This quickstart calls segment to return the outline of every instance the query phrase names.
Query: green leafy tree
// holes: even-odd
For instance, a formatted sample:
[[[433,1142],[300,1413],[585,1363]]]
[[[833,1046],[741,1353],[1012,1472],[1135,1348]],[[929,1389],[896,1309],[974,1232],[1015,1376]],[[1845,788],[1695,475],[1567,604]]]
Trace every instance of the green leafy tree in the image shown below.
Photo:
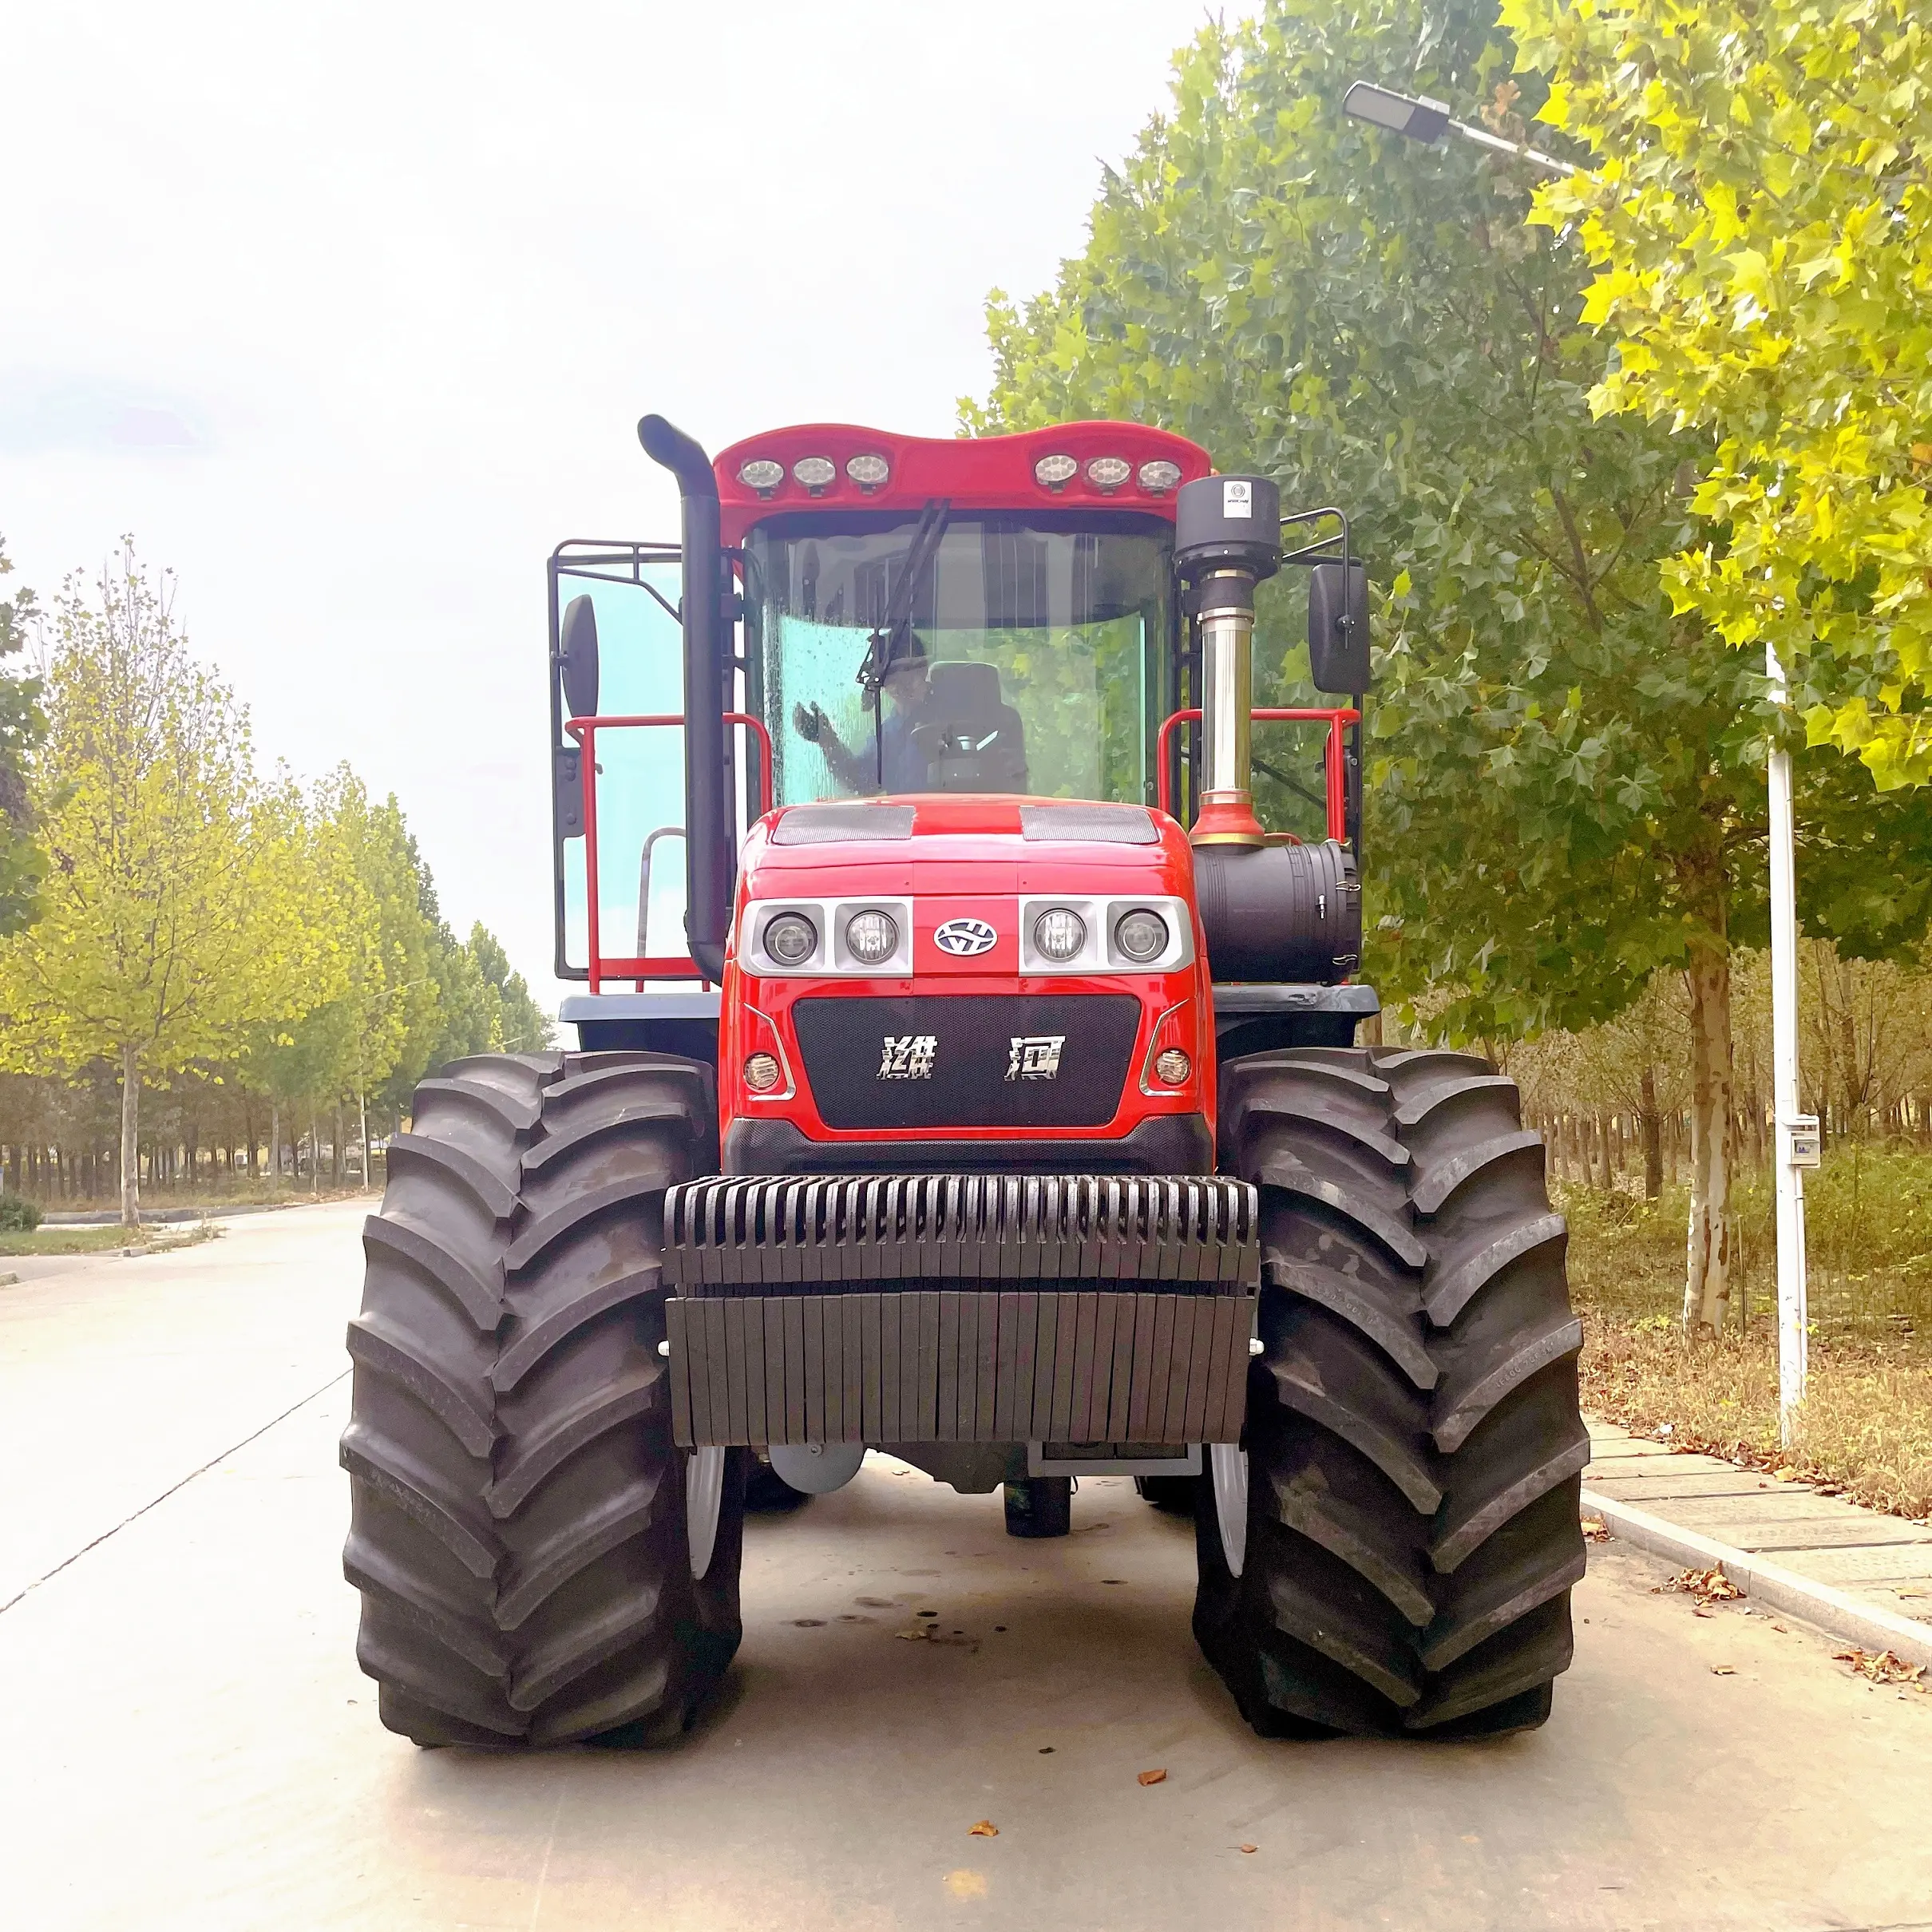
[[[1377,976],[1398,997],[1431,992],[1433,1022],[1450,1036],[1491,1038],[1605,1019],[1633,1001],[1661,967],[1685,972],[1695,1016],[1694,1182],[1685,1284],[1687,1320],[1716,1328],[1728,1310],[1731,948],[1762,925],[1764,682],[1756,668],[1661,593],[1659,566],[1692,543],[1696,525],[1685,492],[1711,445],[1638,416],[1596,422],[1588,401],[1603,354],[1582,317],[1590,266],[1575,237],[1528,224],[1531,180],[1468,149],[1422,150],[1344,119],[1339,101],[1350,81],[1368,77],[1482,109],[1500,130],[1518,128],[1515,47],[1483,0],[1274,0],[1252,24],[1206,29],[1177,60],[1172,112],[1150,122],[1134,154],[1105,176],[1084,250],[1063,264],[1055,287],[1022,306],[996,292],[988,306],[996,379],[987,404],[962,403],[964,426],[979,432],[1099,416],[1154,420],[1201,440],[1224,468],[1273,473],[1288,505],[1346,505],[1381,595],[1368,834]],[[1843,909],[1901,944],[1926,909],[1890,897],[1894,868],[1863,845],[1870,820],[1838,816],[1820,835],[1847,855],[1831,887]],[[1293,702],[1306,659],[1281,628],[1291,592],[1277,589],[1265,612],[1257,699]]]
[[[1590,394],[1596,410],[1698,426],[1716,441],[1693,505],[1718,532],[1697,532],[1665,564],[1673,601],[1741,648],[1773,648],[1790,675],[1811,741],[1857,753],[1882,789],[1932,780],[1932,22],[1920,0],[1509,0],[1524,60],[1554,76],[1542,117],[1590,145],[1594,168],[1542,190],[1538,219],[1576,232],[1597,270],[1582,315],[1614,341],[1615,359]]]
[[[0,936],[17,931],[33,919],[46,864],[44,852],[36,836],[27,781],[26,762],[45,733],[45,719],[41,709],[42,680],[0,668]],[[0,604],[0,663],[21,649],[37,608],[33,592],[25,588]],[[0,577],[10,574],[14,568],[0,538]]]
[[[122,1084],[121,1168],[123,1220],[138,1223],[138,1118],[141,1079],[221,1056],[251,1021],[294,1017],[335,990],[333,951],[307,914],[313,897],[300,849],[291,845],[286,814],[262,794],[252,768],[246,716],[222,683],[188,656],[166,585],[157,592],[127,545],[103,574],[92,601],[71,578],[55,609],[47,741],[35,765],[31,795],[51,857],[38,921],[0,947],[0,1051],[19,1071],[70,1072],[100,1057],[117,1067]]]

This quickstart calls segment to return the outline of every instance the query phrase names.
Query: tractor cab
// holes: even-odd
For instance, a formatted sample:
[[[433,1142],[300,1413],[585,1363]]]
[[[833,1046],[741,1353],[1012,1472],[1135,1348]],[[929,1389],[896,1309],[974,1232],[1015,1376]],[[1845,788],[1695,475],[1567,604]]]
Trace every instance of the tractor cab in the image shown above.
[[[1223,941],[1243,969],[1202,1008],[1206,1057],[1214,1058],[1214,1030],[1304,1040],[1348,1037],[1373,995],[1345,981],[1355,956],[1353,849],[1359,842],[1359,687],[1366,682],[1366,614],[1297,571],[1290,596],[1327,626],[1293,705],[1265,711],[1268,754],[1249,754],[1249,647],[1206,667],[1200,591],[1176,556],[1180,504],[1213,470],[1205,449],[1147,425],[1087,423],[979,440],[907,438],[841,424],[805,426],[753,436],[709,461],[664,426],[657,453],[678,471],[687,509],[684,545],[563,544],[551,560],[556,972],[586,985],[564,1010],[586,1046],[691,1048],[703,1033],[716,1060],[732,1060],[731,1040],[714,1039],[727,931],[755,827],[766,814],[842,802],[928,800],[912,822],[937,825],[938,798],[1031,798],[1149,808],[1226,859],[1255,848],[1325,847],[1336,890],[1315,885],[1308,902],[1334,924],[1325,955],[1270,963],[1248,942]],[[1291,556],[1350,584],[1360,579],[1338,513],[1290,519]],[[1304,989],[1286,1027],[1280,998],[1251,988],[1280,963]],[[693,608],[694,527],[719,584],[714,608]],[[1271,485],[1262,514],[1265,576],[1281,551]],[[1264,683],[1279,690],[1292,667],[1282,647],[1265,655]],[[755,843],[769,858],[788,838],[780,817]],[[1209,668],[1222,683],[1218,716],[1202,717]],[[1206,761],[1216,737],[1227,785],[1209,786]],[[1183,834],[1178,889],[1191,902],[1194,889]],[[1323,702],[1306,674],[1318,668],[1344,705]],[[962,819],[946,815],[956,861]]]

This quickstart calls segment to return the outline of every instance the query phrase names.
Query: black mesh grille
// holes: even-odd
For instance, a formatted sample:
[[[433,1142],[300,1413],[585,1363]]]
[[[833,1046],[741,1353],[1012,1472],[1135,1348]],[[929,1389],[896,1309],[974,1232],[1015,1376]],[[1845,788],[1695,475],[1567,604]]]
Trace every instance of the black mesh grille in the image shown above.
[[[793,1012],[808,1082],[822,1118],[833,1129],[1099,1126],[1111,1120],[1118,1107],[1138,1027],[1139,1003],[1129,995],[1062,996],[964,996],[905,998],[816,998],[801,1000]]]

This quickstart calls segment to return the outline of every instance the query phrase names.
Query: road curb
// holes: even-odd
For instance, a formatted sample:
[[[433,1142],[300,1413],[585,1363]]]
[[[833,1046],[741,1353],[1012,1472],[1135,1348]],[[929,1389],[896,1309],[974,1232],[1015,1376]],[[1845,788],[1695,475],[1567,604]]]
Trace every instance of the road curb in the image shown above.
[[[1599,1518],[1614,1536],[1693,1568],[1720,1567],[1754,1605],[1782,1610],[1817,1625],[1830,1634],[1874,1653],[1888,1649],[1906,1662],[1932,1666],[1932,1628],[1839,1590],[1586,1487],[1581,1492],[1583,1513]]]

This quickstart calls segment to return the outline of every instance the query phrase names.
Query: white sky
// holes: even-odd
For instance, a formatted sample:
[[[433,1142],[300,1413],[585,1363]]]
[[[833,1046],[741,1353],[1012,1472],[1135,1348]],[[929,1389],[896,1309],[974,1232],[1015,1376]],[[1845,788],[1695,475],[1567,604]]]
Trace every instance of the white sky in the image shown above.
[[[251,707],[259,748],[311,777],[346,757],[375,793],[398,795],[458,932],[481,917],[551,1002],[543,563],[567,535],[675,538],[675,492],[636,446],[636,418],[659,410],[713,449],[764,426],[832,418],[920,434],[951,434],[956,396],[988,386],[982,302],[989,286],[1030,295],[1079,246],[1099,172],[1166,101],[1170,55],[1206,18],[1199,0],[976,0],[963,7],[835,0],[557,6],[63,4],[10,13],[0,148],[6,296],[0,309],[0,526],[22,583],[48,600],[69,568],[94,569],[124,530],[151,564],[174,566],[189,638]]]

